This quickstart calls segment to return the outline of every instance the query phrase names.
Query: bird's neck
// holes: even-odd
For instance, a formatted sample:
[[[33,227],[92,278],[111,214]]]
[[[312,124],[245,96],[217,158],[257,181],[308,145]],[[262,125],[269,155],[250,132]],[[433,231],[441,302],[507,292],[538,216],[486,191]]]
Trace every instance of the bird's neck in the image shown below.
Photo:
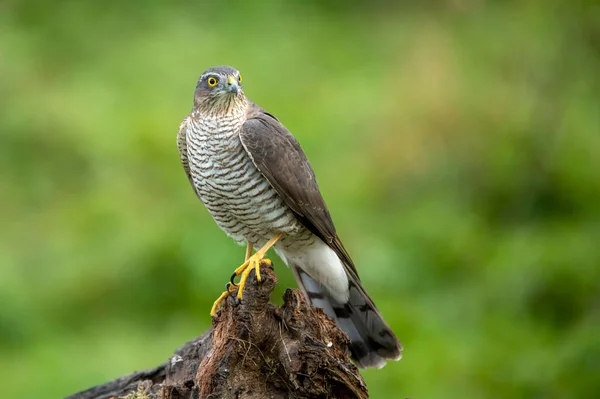
[[[242,103],[232,104],[226,109],[220,108],[218,112],[213,108],[208,109],[201,107],[193,111],[192,116],[194,121],[194,125],[198,127],[199,134],[207,139],[214,140],[214,139],[225,140],[229,137],[233,138],[237,136],[242,125],[246,119],[247,105],[247,101]]]
[[[245,96],[241,95],[242,96],[226,96],[215,98],[208,98],[197,106],[195,110],[201,118],[213,118],[236,117],[245,115],[249,103]]]

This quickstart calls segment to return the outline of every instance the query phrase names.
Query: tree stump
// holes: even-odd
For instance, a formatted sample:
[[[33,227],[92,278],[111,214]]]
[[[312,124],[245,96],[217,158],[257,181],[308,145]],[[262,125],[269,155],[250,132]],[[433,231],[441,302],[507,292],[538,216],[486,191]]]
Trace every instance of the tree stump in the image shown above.
[[[254,273],[250,274],[242,302],[231,296],[227,298],[209,330],[180,347],[168,361],[152,369],[131,374],[75,394],[66,399],[137,399],[240,398],[254,399],[279,398],[368,398],[366,386],[358,370],[349,360],[347,347],[349,343],[348,338],[322,310],[307,303],[302,293],[296,289],[287,289],[284,295],[284,303],[281,308],[269,303],[270,295],[278,281],[271,267],[262,262],[261,267],[262,282],[258,282]]]

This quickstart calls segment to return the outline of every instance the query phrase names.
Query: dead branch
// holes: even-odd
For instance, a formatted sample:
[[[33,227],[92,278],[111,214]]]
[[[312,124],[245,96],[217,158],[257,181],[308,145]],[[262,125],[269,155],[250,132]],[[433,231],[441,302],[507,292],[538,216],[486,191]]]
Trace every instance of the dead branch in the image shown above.
[[[365,384],[356,367],[350,363],[347,352],[348,338],[321,310],[310,306],[299,291],[288,289],[284,295],[284,303],[281,308],[269,303],[270,295],[277,283],[273,270],[265,264],[261,264],[262,281],[258,283],[253,272],[244,291],[244,299],[240,303],[235,297],[228,297],[209,331],[179,347],[168,361],[155,368],[131,374],[75,394],[66,399],[115,399],[119,398],[136,399],[241,398],[254,399],[277,398],[368,398]]]

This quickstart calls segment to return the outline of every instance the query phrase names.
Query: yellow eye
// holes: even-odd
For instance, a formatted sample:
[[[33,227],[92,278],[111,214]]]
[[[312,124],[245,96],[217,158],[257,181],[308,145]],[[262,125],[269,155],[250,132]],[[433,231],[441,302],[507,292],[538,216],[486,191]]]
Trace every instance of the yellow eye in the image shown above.
[[[214,77],[210,77],[207,81],[208,85],[211,87],[213,87],[217,85],[218,80]]]
[[[243,76],[239,75],[239,79],[238,80],[240,84],[242,81],[242,77]]]

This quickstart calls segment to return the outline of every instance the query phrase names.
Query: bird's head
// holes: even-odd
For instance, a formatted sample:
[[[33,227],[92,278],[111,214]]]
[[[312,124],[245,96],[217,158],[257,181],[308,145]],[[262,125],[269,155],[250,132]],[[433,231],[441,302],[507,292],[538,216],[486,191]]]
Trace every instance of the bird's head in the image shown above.
[[[242,78],[238,70],[229,66],[218,66],[206,70],[200,77],[197,84],[194,97],[194,108],[213,112],[217,112],[220,110],[227,111],[233,106],[239,105],[245,102],[245,97],[242,88]]]

